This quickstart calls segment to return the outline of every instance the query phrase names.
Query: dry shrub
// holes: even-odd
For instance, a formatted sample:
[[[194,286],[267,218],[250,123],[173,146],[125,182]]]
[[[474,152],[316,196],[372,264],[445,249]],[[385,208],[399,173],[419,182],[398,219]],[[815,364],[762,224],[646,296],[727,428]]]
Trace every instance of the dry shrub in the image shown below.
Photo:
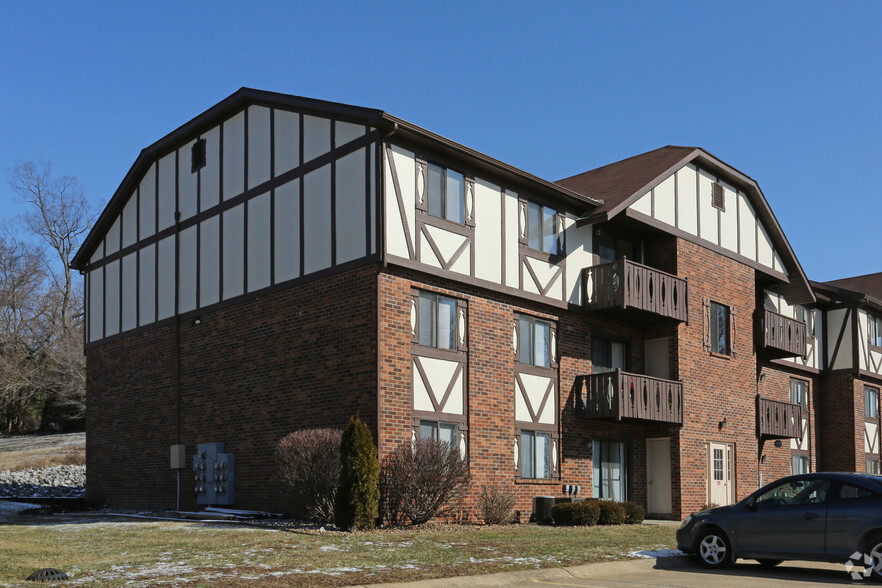
[[[598,521],[598,525],[620,525],[625,523],[627,517],[627,513],[625,507],[622,503],[604,500],[598,502],[600,509],[600,515]]]
[[[333,521],[335,500],[339,483],[341,431],[336,429],[307,429],[294,432],[283,438],[279,443],[276,451],[279,473],[285,496],[295,506],[303,509],[309,517],[323,523]]]
[[[415,525],[426,523],[433,518],[447,515],[468,489],[470,478],[467,466],[458,449],[445,442],[434,440],[421,440],[413,444],[405,443],[400,445],[384,460],[381,479],[381,492],[383,496],[383,515],[388,524],[402,524],[406,520]]]
[[[493,485],[488,486],[484,485],[482,488],[479,504],[484,522],[487,524],[504,524],[511,522],[511,514],[515,504],[515,495],[508,489]]]
[[[641,505],[628,501],[623,503],[622,503],[626,511],[626,519],[625,523],[630,524],[641,524],[645,518],[646,514],[645,510]]]

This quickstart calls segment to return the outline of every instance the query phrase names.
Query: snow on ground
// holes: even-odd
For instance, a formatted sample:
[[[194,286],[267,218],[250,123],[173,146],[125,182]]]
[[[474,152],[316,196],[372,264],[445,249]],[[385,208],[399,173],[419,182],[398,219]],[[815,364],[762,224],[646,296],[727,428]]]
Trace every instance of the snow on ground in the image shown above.
[[[653,550],[633,551],[627,554],[633,558],[650,558],[654,559],[668,557],[676,557],[685,555],[682,551],[674,549],[662,549],[658,550]]]

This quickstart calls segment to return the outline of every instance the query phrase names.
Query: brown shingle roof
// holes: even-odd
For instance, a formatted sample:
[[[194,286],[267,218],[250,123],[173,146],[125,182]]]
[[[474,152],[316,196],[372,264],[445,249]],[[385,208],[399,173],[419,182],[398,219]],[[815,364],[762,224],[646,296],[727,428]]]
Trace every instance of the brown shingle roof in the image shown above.
[[[695,152],[697,148],[670,145],[554,182],[577,193],[603,200],[603,204],[593,211],[591,216],[613,212],[630,198],[667,172],[678,167]]]
[[[829,281],[826,284],[846,289],[858,293],[870,296],[878,300],[882,300],[882,272]]]

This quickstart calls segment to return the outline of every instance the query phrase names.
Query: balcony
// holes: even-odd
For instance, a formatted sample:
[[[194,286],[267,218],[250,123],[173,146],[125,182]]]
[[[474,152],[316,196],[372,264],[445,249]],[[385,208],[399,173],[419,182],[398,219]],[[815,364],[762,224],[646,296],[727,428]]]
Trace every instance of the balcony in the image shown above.
[[[806,327],[804,323],[767,309],[762,309],[758,326],[759,346],[765,351],[766,355],[776,358],[803,356],[806,354]]]
[[[681,321],[688,321],[688,288],[686,280],[667,273],[626,259],[622,259],[614,262],[582,269],[583,306],[586,310],[594,311],[634,309]]]
[[[683,424],[683,382],[668,380],[616,370],[611,372],[581,376],[581,382],[577,382],[577,403],[588,419],[609,419],[619,421],[623,419],[636,419],[650,421]]]
[[[758,437],[765,439],[773,439],[798,438],[802,437],[801,429],[803,416],[802,407],[798,404],[776,401],[757,396],[757,407]]]

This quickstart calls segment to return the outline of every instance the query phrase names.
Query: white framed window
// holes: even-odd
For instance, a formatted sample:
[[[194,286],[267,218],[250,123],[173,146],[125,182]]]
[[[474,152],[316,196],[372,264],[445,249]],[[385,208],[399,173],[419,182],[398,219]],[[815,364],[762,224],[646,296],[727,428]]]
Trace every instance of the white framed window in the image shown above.
[[[555,226],[557,211],[553,209],[531,201],[527,203],[527,246],[533,249],[554,255],[558,254],[557,237]]]
[[[552,446],[552,437],[550,432],[526,431],[521,431],[520,440],[520,477],[530,479],[548,479],[552,477],[552,460],[551,456]]]
[[[458,427],[455,423],[449,423],[437,421],[421,420],[419,427],[419,436],[421,440],[438,440],[448,444],[452,447],[456,447],[456,442]]]
[[[878,347],[882,347],[882,317],[870,314],[868,317],[868,322],[869,344]]]
[[[880,474],[880,463],[879,459],[875,458],[867,458],[866,463],[866,473],[876,475]]]
[[[419,327],[418,340],[421,346],[443,349],[456,349],[456,318],[457,300],[429,292],[421,292],[419,294],[419,318],[418,323]]]
[[[807,381],[792,378],[790,381],[790,403],[797,404],[804,408],[808,408],[807,389]]]
[[[598,337],[592,338],[592,373],[599,373],[610,372],[617,369],[626,370],[627,366],[627,344],[620,341],[616,341]]]
[[[870,419],[878,419],[878,397],[879,393],[878,390],[869,386],[865,386],[864,390],[865,402],[865,418]]]
[[[796,319],[805,324],[806,328],[806,337],[811,338],[815,337],[813,309],[801,305],[796,307]]]
[[[809,473],[809,460],[807,456],[801,455],[792,455],[791,474],[793,475],[804,474]]]
[[[550,322],[525,315],[519,315],[518,320],[519,326],[518,330],[519,336],[519,360],[520,364],[542,367],[550,367],[552,363],[552,326]]]
[[[428,198],[427,211],[430,215],[462,224],[465,222],[465,178],[461,173],[434,164],[428,163]]]

